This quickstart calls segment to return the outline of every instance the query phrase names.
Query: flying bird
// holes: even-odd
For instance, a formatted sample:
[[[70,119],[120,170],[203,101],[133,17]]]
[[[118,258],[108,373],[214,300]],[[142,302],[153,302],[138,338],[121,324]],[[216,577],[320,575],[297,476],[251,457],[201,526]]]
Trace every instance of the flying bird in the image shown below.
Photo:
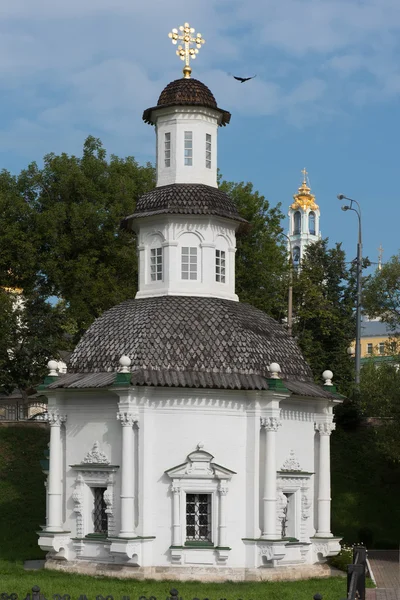
[[[242,78],[244,77],[233,76],[234,78],[235,79],[243,83],[252,79],[256,77],[256,75],[255,75],[251,77]]]

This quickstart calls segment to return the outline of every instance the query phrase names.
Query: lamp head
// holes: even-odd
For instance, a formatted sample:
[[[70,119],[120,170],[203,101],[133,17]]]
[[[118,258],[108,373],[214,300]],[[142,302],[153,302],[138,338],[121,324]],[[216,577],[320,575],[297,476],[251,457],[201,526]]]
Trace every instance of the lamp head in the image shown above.
[[[338,199],[341,201],[346,198],[343,194],[338,194],[337,196],[337,200]]]
[[[346,211],[350,209],[350,207],[346,205],[342,206],[341,209],[342,211]]]

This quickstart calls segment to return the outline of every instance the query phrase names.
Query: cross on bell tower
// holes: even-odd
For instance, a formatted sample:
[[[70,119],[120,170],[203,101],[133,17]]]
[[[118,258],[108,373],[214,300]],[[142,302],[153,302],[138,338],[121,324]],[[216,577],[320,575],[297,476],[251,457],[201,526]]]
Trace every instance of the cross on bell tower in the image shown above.
[[[180,26],[179,29],[182,33],[182,35],[179,34],[177,29],[174,28],[168,35],[171,39],[173,44],[176,45],[178,40],[183,41],[183,46],[179,45],[176,54],[185,62],[185,66],[183,69],[184,77],[189,79],[192,71],[190,64],[190,59],[194,60],[202,45],[205,41],[200,32],[194,38],[195,28],[190,27],[189,23],[185,23],[184,26]],[[195,44],[196,48],[191,48],[191,44]]]

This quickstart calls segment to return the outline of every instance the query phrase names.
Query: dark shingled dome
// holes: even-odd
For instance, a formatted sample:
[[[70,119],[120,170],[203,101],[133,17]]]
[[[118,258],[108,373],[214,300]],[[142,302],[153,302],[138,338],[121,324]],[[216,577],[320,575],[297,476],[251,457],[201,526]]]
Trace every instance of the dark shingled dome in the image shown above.
[[[180,78],[168,84],[161,93],[156,107],[146,109],[143,114],[143,119],[146,123],[155,124],[150,114],[158,108],[164,108],[174,106],[199,106],[214,109],[222,114],[221,125],[225,125],[229,123],[231,116],[229,112],[218,108],[217,103],[212,93],[208,87],[199,80],[190,78]]]
[[[313,388],[311,371],[294,340],[287,333],[284,327],[261,311],[247,304],[222,299],[184,296],[163,296],[152,298],[126,301],[107,311],[92,324],[79,343],[70,358],[67,377],[75,378],[74,373],[105,373],[116,372],[119,368],[119,360],[122,355],[128,355],[132,361],[132,385],[168,385],[198,387],[249,389],[267,389],[268,365],[276,361],[282,368],[282,378],[301,386]],[[320,388],[319,397],[324,394]]]
[[[140,197],[137,203],[134,213],[123,220],[121,226],[128,229],[132,219],[159,214],[185,214],[212,215],[224,217],[245,223],[246,220],[240,217],[235,204],[227,194],[214,187],[201,184],[192,184],[180,183],[157,187]]]

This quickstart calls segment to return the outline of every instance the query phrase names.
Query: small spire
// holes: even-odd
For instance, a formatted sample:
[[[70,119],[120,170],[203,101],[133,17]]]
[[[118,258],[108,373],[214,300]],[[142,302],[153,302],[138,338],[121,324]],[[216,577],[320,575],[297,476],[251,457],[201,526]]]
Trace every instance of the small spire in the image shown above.
[[[308,172],[307,172],[305,167],[302,171],[303,175],[303,184],[306,184],[307,182],[307,178]]]
[[[381,243],[378,249],[378,270],[381,271],[382,269],[382,263],[383,253],[384,249],[383,248]]]
[[[190,66],[190,59],[194,60],[202,45],[205,41],[200,33],[197,33],[194,38],[195,28],[190,27],[189,23],[185,23],[184,26],[179,26],[180,35],[175,27],[168,35],[174,45],[177,45],[178,40],[183,42],[183,46],[179,44],[176,54],[179,56],[181,60],[185,61],[185,66],[183,69],[184,78],[190,78],[192,70]],[[197,47],[191,48],[192,43]]]

